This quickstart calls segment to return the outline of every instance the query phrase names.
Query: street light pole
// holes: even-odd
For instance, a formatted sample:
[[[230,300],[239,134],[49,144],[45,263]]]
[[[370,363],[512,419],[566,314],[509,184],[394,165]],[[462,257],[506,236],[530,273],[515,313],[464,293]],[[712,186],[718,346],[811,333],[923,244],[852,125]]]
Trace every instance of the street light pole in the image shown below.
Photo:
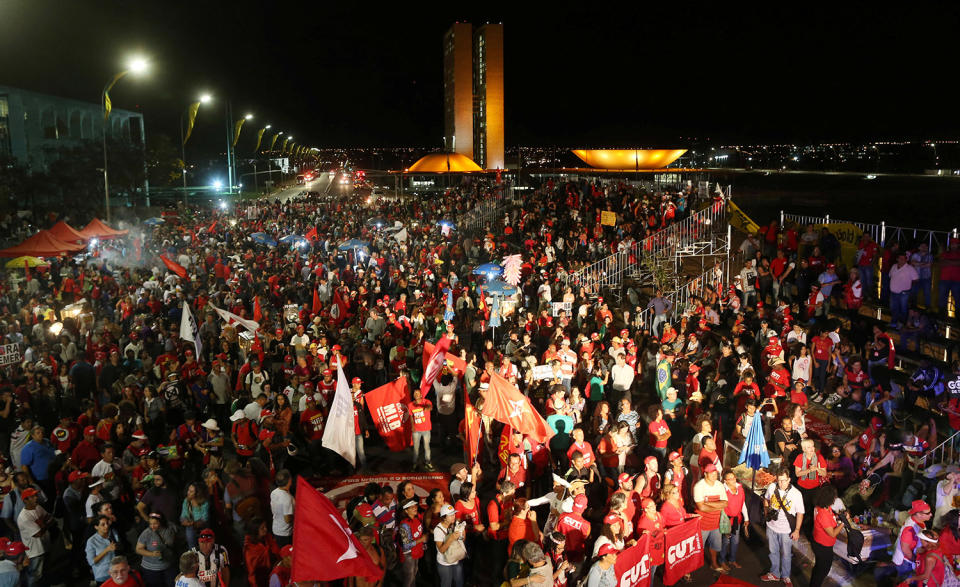
[[[107,135],[109,124],[109,116],[112,109],[112,105],[109,98],[109,92],[117,82],[129,73],[141,73],[146,69],[147,65],[146,61],[141,58],[137,58],[130,61],[128,68],[116,74],[104,87],[101,98],[101,102],[103,110],[103,123],[102,144],[104,164],[103,166],[105,209],[105,214],[107,222],[111,220],[108,170]]]

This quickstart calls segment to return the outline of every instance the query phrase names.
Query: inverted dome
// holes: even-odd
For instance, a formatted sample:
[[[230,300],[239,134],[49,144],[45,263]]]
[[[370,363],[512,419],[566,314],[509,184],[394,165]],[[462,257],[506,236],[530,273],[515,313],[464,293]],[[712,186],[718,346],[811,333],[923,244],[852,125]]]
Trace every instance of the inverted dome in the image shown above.
[[[592,167],[602,169],[642,170],[661,169],[669,165],[685,153],[687,149],[579,149],[571,151],[579,158]]]
[[[476,164],[473,160],[459,153],[435,153],[424,156],[408,168],[407,172],[435,173],[458,172],[481,172],[484,170]]]

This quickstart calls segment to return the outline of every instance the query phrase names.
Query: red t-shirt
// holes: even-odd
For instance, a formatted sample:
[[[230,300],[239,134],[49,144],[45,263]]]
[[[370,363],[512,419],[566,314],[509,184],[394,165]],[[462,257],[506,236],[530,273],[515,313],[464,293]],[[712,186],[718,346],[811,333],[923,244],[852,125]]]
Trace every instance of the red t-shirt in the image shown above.
[[[663,448],[667,447],[668,441],[667,439],[662,440],[658,440],[657,434],[658,435],[666,434],[670,430],[665,420],[656,420],[649,424],[648,428],[650,435],[650,444],[656,448]]]
[[[583,463],[585,468],[589,468],[596,460],[593,450],[589,442],[584,441],[581,445],[575,442],[571,444],[567,452],[567,456],[568,460],[572,458],[573,453],[578,451],[582,453],[583,457]]]
[[[301,427],[308,440],[314,441],[322,439],[324,429],[325,419],[323,413],[318,409],[315,408],[311,409],[309,408],[300,414],[300,421]]]
[[[410,402],[407,407],[411,415],[414,431],[423,432],[431,430],[431,417],[432,401],[423,399],[418,402]]]
[[[832,547],[837,539],[826,532],[826,528],[835,528],[838,524],[836,518],[833,512],[830,508],[824,508],[816,507],[815,511],[813,535],[814,541],[824,546]]]
[[[669,502],[664,502],[661,507],[660,511],[665,527],[668,528],[679,525],[685,521],[686,517],[686,513],[682,508],[675,506]]]
[[[508,513],[513,505],[511,500],[501,503],[496,497],[488,502],[487,509],[487,519],[490,524],[499,523],[499,529],[495,531],[488,525],[488,534],[491,539],[504,540],[508,537],[509,521]]]
[[[473,502],[467,504],[457,498],[457,500],[454,505],[456,520],[459,521],[467,521],[468,525],[472,531],[473,526],[480,524],[480,515],[479,517],[480,507],[479,500],[475,495]]]
[[[941,268],[940,279],[943,281],[960,281],[960,266],[951,266],[945,265]],[[960,261],[960,251],[947,251],[941,254],[941,260],[951,260],[955,262]]]
[[[586,543],[586,538],[591,534],[591,524],[580,515],[575,513],[565,513],[560,516],[557,525],[557,531],[561,532],[566,538],[565,549],[571,562],[578,563],[584,559]]]
[[[665,537],[664,532],[666,526],[662,517],[658,512],[653,520],[644,513],[640,517],[637,523],[637,532],[638,536],[645,532],[650,534],[649,550],[651,558],[650,565],[662,565],[664,561]]]
[[[814,337],[812,341],[814,358],[818,361],[827,361],[830,357],[830,352],[834,343],[828,336],[818,336],[820,335]]]
[[[801,488],[808,489],[812,489],[820,487],[822,481],[826,480],[818,473],[812,473],[798,479],[797,483]],[[798,468],[803,469],[808,468],[811,463],[805,463],[805,456],[801,453],[795,458],[793,465]],[[819,454],[816,454],[817,466],[822,468],[826,468],[825,459]]]

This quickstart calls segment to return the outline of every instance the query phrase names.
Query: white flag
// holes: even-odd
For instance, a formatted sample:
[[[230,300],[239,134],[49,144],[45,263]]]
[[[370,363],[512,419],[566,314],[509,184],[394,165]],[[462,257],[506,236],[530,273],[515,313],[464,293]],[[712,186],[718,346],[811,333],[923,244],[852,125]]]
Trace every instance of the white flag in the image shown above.
[[[327,448],[339,454],[353,466],[355,466],[356,456],[354,415],[354,409],[351,390],[341,366],[338,363],[337,372],[337,385],[322,438],[322,446]]]
[[[202,344],[197,323],[190,311],[188,302],[184,300],[182,306],[182,316],[180,328],[180,339],[194,342],[198,361],[199,361],[202,350]]]
[[[245,319],[228,311],[218,308],[210,304],[210,307],[214,309],[221,318],[231,325],[236,324],[240,324],[252,332],[257,331],[260,327],[259,323],[253,320]]]
[[[405,227],[394,234],[393,236],[399,243],[403,243],[408,239],[408,235]]]

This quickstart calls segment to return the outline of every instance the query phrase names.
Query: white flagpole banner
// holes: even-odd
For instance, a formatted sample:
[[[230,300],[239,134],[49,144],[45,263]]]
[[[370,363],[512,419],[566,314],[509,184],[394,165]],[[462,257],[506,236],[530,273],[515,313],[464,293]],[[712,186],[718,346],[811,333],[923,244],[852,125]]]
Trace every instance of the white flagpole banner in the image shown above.
[[[188,301],[184,300],[182,306],[182,315],[180,329],[180,338],[186,340],[194,342],[196,349],[197,359],[199,362],[202,351],[202,346],[201,337],[199,333],[199,327],[190,310]]]
[[[355,466],[356,458],[356,451],[354,427],[354,410],[350,387],[341,366],[337,367],[337,386],[322,439],[323,446],[339,454],[353,466]]]

